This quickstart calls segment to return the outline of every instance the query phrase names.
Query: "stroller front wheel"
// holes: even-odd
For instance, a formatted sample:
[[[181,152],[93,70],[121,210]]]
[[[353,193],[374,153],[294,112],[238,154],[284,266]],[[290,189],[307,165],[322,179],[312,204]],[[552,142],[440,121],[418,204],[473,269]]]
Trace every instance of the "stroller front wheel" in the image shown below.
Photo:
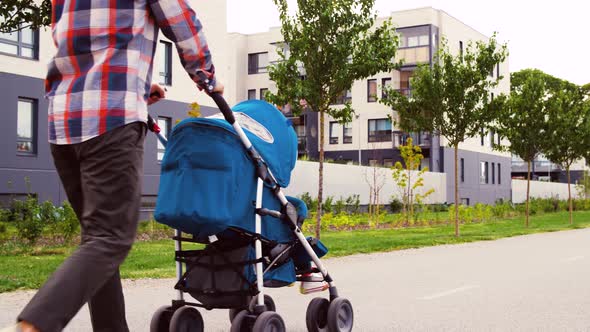
[[[319,297],[312,299],[307,308],[306,315],[306,324],[308,332],[324,332],[328,331],[327,319],[330,302],[324,298]]]
[[[344,298],[337,298],[332,300],[329,306],[327,319],[329,331],[332,332],[348,332],[352,331],[354,317],[352,305],[351,305],[350,301]]]
[[[174,312],[170,321],[170,327],[169,332],[200,332],[204,331],[204,324],[203,319],[201,315],[198,310],[192,307],[185,306],[178,309]]]
[[[285,332],[286,330],[285,324],[283,320],[279,314],[275,312],[267,311],[259,315],[256,320],[253,327],[252,332]]]
[[[150,332],[168,332],[169,330],[170,321],[174,311],[171,306],[161,306],[153,315],[150,324]]]

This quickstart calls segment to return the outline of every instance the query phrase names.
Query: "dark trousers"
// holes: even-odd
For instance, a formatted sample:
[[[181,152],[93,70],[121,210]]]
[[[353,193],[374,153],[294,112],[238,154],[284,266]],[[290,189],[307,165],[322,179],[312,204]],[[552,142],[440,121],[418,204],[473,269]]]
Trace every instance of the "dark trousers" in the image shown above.
[[[53,274],[31,300],[18,317],[19,322],[23,320],[31,323],[43,332],[61,331],[85,303],[89,304],[93,331],[128,331],[125,315],[124,300],[119,272],[119,267],[126,257],[132,246],[136,233],[141,193],[141,176],[143,172],[143,145],[146,133],[146,124],[138,122],[111,130],[102,135],[82,143],[69,145],[50,145],[55,165],[69,200],[81,224],[81,244],[77,249]]]

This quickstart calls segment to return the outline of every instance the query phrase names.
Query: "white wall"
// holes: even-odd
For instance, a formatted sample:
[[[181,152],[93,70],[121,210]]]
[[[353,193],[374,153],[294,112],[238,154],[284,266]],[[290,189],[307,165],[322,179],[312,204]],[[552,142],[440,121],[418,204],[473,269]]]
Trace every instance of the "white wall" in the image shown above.
[[[366,179],[373,175],[373,171],[377,169],[377,175],[384,181],[384,185],[380,193],[380,200],[381,204],[388,204],[392,195],[400,196],[399,191],[392,178],[392,171],[387,168],[376,168],[360,166],[324,163],[324,197],[333,196],[336,200],[341,196],[344,198],[356,194],[360,195],[360,204],[368,204],[369,200],[369,185]],[[290,186],[285,189],[285,194],[293,196],[297,196],[307,192],[313,197],[317,197],[318,185],[318,171],[319,163],[315,162],[298,161],[295,169],[292,174]],[[446,201],[446,174],[439,173],[428,172],[424,174],[424,181],[425,185],[421,192],[432,189],[436,191],[426,199],[425,203],[442,203]]]
[[[548,198],[555,197],[561,200],[568,200],[568,185],[564,183],[546,182],[538,181],[531,181],[530,198]],[[518,180],[512,179],[512,203],[521,203],[526,201],[527,180]],[[578,192],[575,184],[571,184],[572,198],[578,198]]]

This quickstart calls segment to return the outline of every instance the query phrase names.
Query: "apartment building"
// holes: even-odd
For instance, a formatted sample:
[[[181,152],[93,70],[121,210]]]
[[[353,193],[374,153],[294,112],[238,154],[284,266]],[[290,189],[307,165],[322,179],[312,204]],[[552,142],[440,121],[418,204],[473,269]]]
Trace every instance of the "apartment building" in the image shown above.
[[[356,81],[350,91],[346,92],[338,103],[351,102],[356,115],[352,122],[343,126],[329,118],[325,122],[325,157],[338,162],[380,166],[391,166],[400,159],[398,146],[404,143],[407,137],[412,137],[415,144],[420,145],[424,153],[423,167],[428,166],[431,171],[447,173],[448,202],[454,202],[454,167],[453,152],[444,138],[428,133],[404,133],[389,120],[390,116],[396,118],[396,112],[377,102],[376,96],[381,96],[384,86],[390,86],[410,95],[412,91],[410,78],[418,65],[431,63],[444,35],[452,52],[457,54],[467,47],[468,43],[489,38],[443,11],[429,7],[395,12],[379,21],[391,18],[401,38],[397,59],[404,59],[404,64],[400,69],[392,72],[383,72],[363,80]],[[510,199],[511,155],[492,150],[492,143],[499,139],[494,133],[482,133],[481,137],[475,137],[462,143],[459,152],[460,199],[463,203],[472,204],[477,202],[492,203],[498,199]],[[230,43],[236,48],[229,65],[233,67],[230,91],[235,91],[238,99],[263,99],[265,91],[277,89],[267,74],[268,66],[279,59],[277,47],[282,41],[280,28],[272,28],[266,32],[248,35],[230,34]],[[307,155],[313,159],[318,157],[319,123],[317,114],[308,112],[298,117],[291,116],[298,136],[300,154]],[[508,60],[493,70],[490,75],[494,77],[502,76],[499,86],[494,90],[493,94],[508,93],[510,88]]]
[[[55,170],[47,141],[47,102],[44,98],[44,81],[47,65],[54,51],[50,28],[37,31],[26,29],[10,34],[0,34],[0,94],[2,119],[0,126],[0,204],[14,198],[22,197],[30,193],[36,194],[41,201],[50,200],[60,204],[66,197]],[[160,40],[154,62],[153,81],[164,85],[167,89],[167,98],[149,108],[150,114],[156,119],[165,133],[170,132],[171,127],[179,120],[187,117],[188,103],[197,102],[201,105],[201,114],[208,115],[218,111],[209,97],[198,91],[195,85],[185,72],[178,58],[174,45],[160,32]],[[203,24],[209,45],[214,58],[218,78],[225,83],[230,76],[228,64],[229,50],[227,27],[227,2],[218,0],[214,3],[190,0],[192,6]],[[157,142],[155,135],[148,134],[145,145],[143,187],[143,195],[144,207],[153,206],[157,192],[159,181],[160,162],[165,148]],[[231,89],[226,94],[235,101]]]

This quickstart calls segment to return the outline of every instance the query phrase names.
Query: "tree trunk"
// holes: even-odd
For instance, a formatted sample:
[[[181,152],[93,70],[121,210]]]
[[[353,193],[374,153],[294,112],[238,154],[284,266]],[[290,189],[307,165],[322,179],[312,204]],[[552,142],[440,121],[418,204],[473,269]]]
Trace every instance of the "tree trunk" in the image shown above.
[[[527,229],[529,226],[529,218],[530,210],[529,212],[530,188],[531,166],[531,161],[528,161],[527,181],[527,185],[526,204],[525,225]]]
[[[458,145],[455,145],[454,150],[454,161],[455,189],[454,187],[455,193],[455,236],[458,237],[460,236],[459,225],[459,191],[458,187],[459,183],[458,178]]]
[[[571,182],[570,173],[570,169],[569,165],[566,169],[567,173],[568,187],[568,192],[569,212],[569,223],[570,225],[573,224],[573,205],[571,193]]]
[[[319,135],[320,133],[319,142],[320,147],[319,160],[319,175],[318,198],[318,209],[316,219],[316,238],[320,240],[321,221],[322,213],[323,191],[323,174],[324,152],[324,110],[320,110],[320,116]]]

